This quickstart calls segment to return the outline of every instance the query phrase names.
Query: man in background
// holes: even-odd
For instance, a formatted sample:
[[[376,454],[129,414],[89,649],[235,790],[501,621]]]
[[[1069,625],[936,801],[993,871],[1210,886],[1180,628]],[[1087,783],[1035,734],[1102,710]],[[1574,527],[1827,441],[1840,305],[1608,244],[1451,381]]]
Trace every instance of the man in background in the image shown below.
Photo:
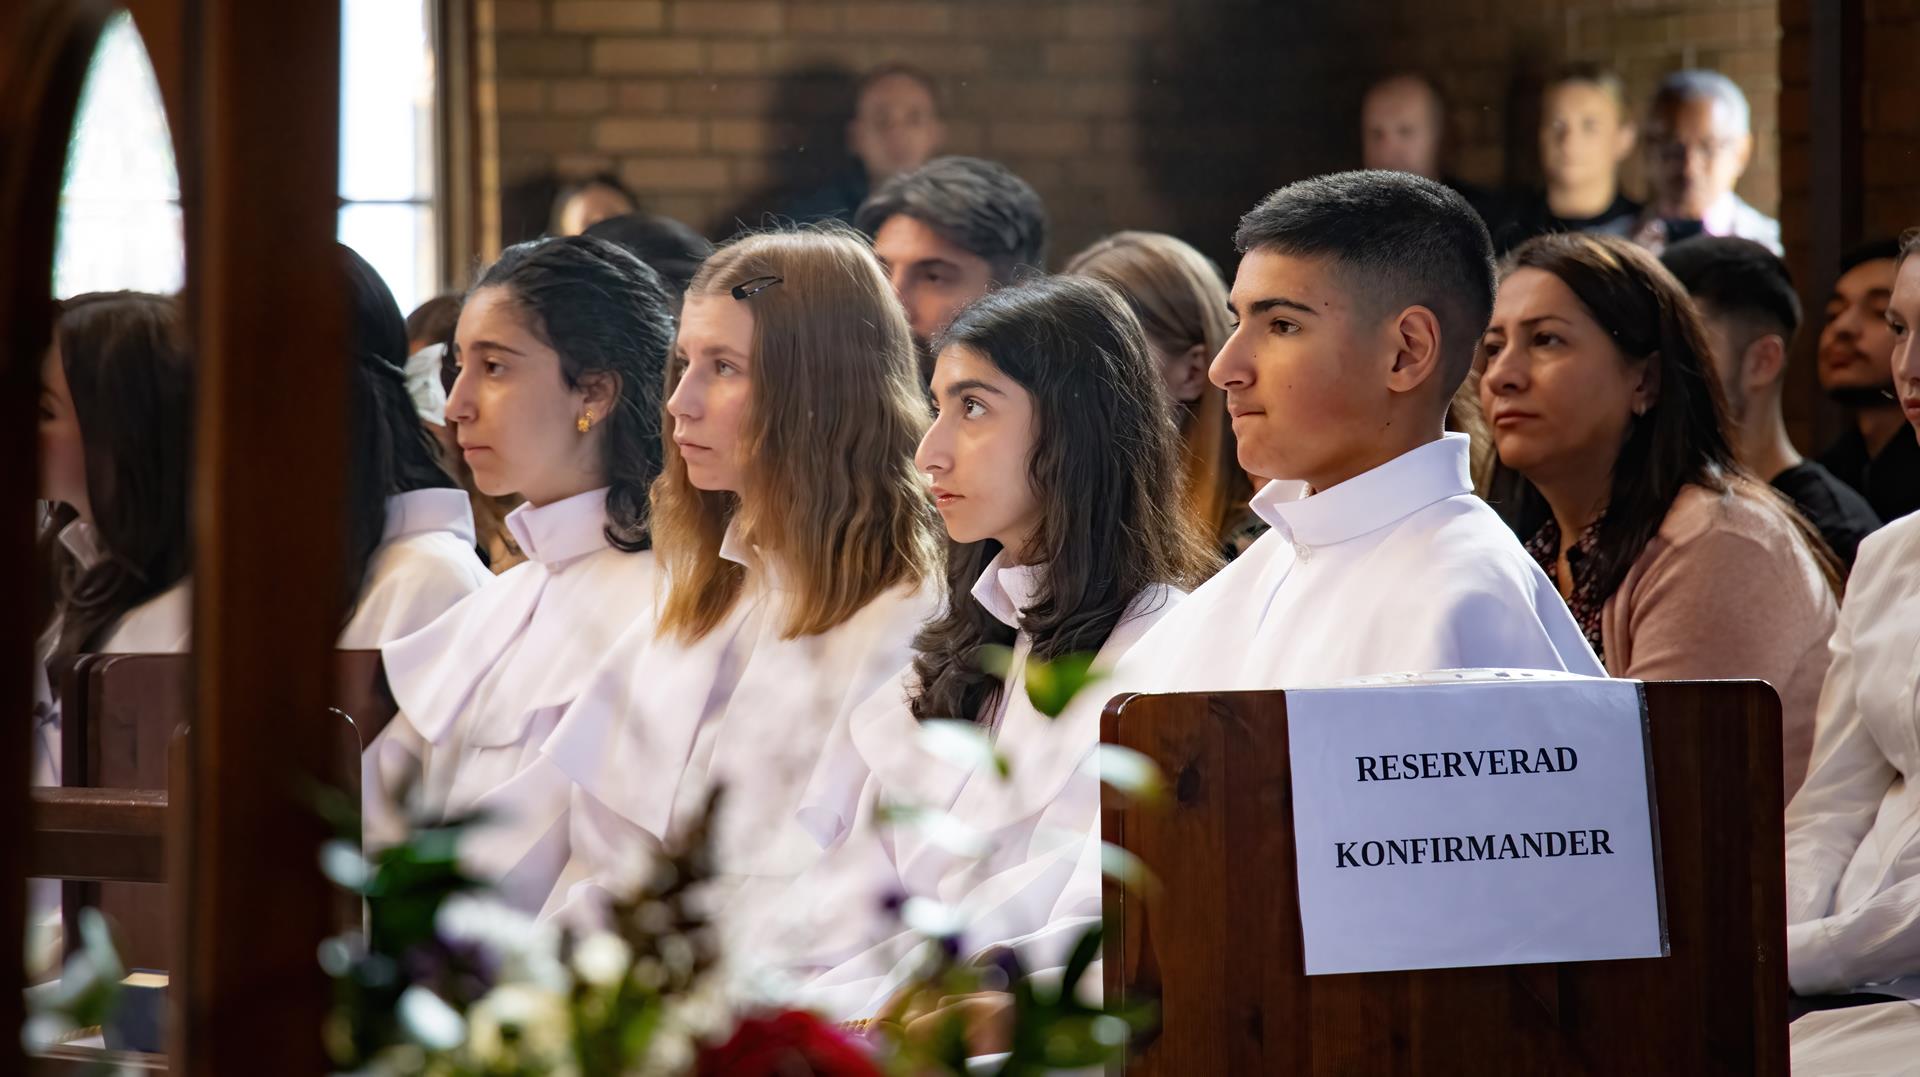
[[[1655,251],[1695,235],[1733,236],[1757,241],[1777,255],[1783,253],[1779,223],[1742,200],[1733,190],[1750,162],[1754,148],[1748,100],[1737,84],[1719,72],[1695,69],[1669,73],[1655,92],[1645,132],[1645,147],[1652,198],[1643,222],[1633,239]]]
[[[917,170],[894,178],[869,197],[856,214],[855,225],[874,237],[874,248],[906,313],[930,374],[929,342],[967,305],[996,285],[1012,281],[1021,269],[1044,272],[1048,223],[1044,205],[1034,188],[999,164],[973,157],[939,157]]]
[[[1713,361],[1734,427],[1730,432],[1739,461],[1790,498],[1850,569],[1860,540],[1879,527],[1881,522],[1865,498],[1817,462],[1803,459],[1788,437],[1781,401],[1789,355],[1802,318],[1802,308],[1785,263],[1754,241],[1730,237],[1699,236],[1671,246],[1661,255],[1663,263],[1690,292],[1703,317]]]
[[[1372,84],[1363,97],[1361,112],[1362,162],[1365,169],[1405,172],[1446,185],[1461,193],[1484,221],[1499,221],[1502,214],[1491,193],[1444,174],[1448,109],[1444,98],[1432,81],[1419,74],[1401,72]]]
[[[826,185],[799,197],[789,207],[785,215],[797,221],[837,219],[850,224],[857,209],[874,190],[893,177],[920,168],[937,153],[945,136],[932,77],[906,64],[884,64],[862,77],[856,92],[855,111],[846,128],[846,147],[855,162]]]

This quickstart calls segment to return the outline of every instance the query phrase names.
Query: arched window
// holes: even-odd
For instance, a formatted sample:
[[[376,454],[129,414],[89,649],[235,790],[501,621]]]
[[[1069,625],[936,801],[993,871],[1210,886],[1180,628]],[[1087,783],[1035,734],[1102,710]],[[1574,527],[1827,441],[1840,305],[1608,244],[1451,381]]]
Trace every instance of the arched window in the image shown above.
[[[80,100],[61,193],[54,270],[54,293],[62,298],[89,291],[129,289],[161,293],[177,292],[184,280],[184,252],[178,178],[167,121],[156,78],[142,41],[130,17],[123,12],[109,21],[90,64]]]
[[[404,312],[438,292],[442,276],[436,207],[435,71],[432,0],[344,0],[338,238],[360,252],[384,277]],[[167,121],[156,77],[137,29],[124,12],[111,20],[93,57],[83,90],[61,196],[54,275],[54,293],[61,298],[88,291],[130,289],[161,293],[177,292],[184,282],[184,248],[179,183]]]

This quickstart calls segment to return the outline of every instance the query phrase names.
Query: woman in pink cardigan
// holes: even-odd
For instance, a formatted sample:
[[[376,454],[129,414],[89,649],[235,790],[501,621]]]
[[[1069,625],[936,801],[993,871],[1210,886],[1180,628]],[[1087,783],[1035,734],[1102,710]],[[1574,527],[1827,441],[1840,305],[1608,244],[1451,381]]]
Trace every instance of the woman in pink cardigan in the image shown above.
[[[1724,406],[1696,310],[1684,289],[1653,256],[1615,237],[1574,234],[1539,237],[1511,255],[1480,355],[1485,364],[1480,390],[1500,460],[1494,495],[1559,589],[1612,676],[1649,680],[1755,678],[1772,683],[1783,705],[1783,797],[1791,797],[1805,776],[1813,737],[1814,715],[1837,615],[1838,564],[1816,531],[1779,494],[1736,464],[1725,430]]]

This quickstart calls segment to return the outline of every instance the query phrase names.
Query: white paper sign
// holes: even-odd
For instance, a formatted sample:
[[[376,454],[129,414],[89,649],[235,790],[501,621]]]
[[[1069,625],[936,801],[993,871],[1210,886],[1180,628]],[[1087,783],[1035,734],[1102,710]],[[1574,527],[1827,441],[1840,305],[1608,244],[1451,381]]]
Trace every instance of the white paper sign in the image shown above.
[[[1571,678],[1351,687],[1289,692],[1287,698],[1300,904],[1307,974],[1653,957],[1667,953],[1655,865],[1642,708],[1638,682]]]

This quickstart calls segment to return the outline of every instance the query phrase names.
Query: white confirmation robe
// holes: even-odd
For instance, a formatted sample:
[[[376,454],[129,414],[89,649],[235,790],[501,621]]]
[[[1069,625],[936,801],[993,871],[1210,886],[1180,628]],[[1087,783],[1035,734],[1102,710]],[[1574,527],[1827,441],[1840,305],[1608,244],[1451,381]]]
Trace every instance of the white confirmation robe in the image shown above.
[[[373,649],[422,629],[460,601],[493,580],[475,551],[475,531],[468,494],[462,489],[430,488],[389,496],[386,500],[387,517],[382,539],[370,557],[358,602],[337,643],[341,649]]]
[[[466,493],[457,489],[433,488],[392,495],[386,499],[387,518],[381,541],[370,556],[358,603],[337,641],[340,649],[373,649],[420,629],[492,580],[474,550],[475,530]],[[191,579],[184,580],[125,614],[99,647],[102,653],[178,653],[191,646]]]
[[[1900,519],[1862,541],[1831,645],[1832,657],[1818,705],[1813,753],[1807,779],[1786,809],[1787,943],[1789,984],[1802,995],[1856,991],[1920,999],[1920,513]]]
[[[684,831],[716,784],[727,788],[714,845],[720,881],[708,898],[724,934],[758,919],[753,907],[815,861],[819,847],[795,820],[799,799],[810,783],[831,730],[908,659],[914,635],[934,609],[936,584],[895,586],[827,632],[786,640],[780,634],[787,593],[775,571],[730,532],[721,554],[747,568],[745,585],[731,612],[712,631],[691,644],[664,638],[645,625],[620,644],[544,746],[546,759],[574,782],[574,865],[548,902],[547,914],[582,923],[597,919],[609,894],[623,891],[645,871],[655,851]]]
[[[1154,628],[1117,672],[1114,692],[1220,691],[1301,688],[1364,676],[1461,668],[1520,668],[1606,675],[1554,585],[1489,506],[1474,494],[1469,469],[1469,439],[1452,433],[1329,489],[1312,494],[1302,482],[1271,482],[1250,503],[1272,529]]]
[[[568,782],[540,753],[541,746],[600,663],[633,624],[650,622],[655,596],[655,561],[651,551],[624,552],[606,540],[605,488],[539,506],[523,505],[508,516],[506,525],[529,560],[488,581],[480,591],[425,628],[382,648],[388,679],[401,711],[363,757],[367,841],[374,846],[395,841],[406,832],[399,792],[416,785],[421,807],[434,819],[485,809],[494,820],[467,837],[461,853],[470,871],[498,882],[503,899],[530,912],[538,910],[568,859]]]
[[[803,1001],[839,1018],[873,1013],[915,969],[914,946],[921,940],[882,905],[906,897],[930,898],[954,910],[966,926],[961,943],[968,954],[1003,945],[1017,950],[1029,971],[1058,970],[1083,926],[1099,915],[1098,777],[1091,763],[1099,728],[1048,717],[1031,704],[1024,675],[1033,640],[1018,631],[1007,683],[991,714],[979,716],[1010,771],[1005,779],[991,765],[938,752],[908,708],[913,672],[907,668],[851,716],[844,739],[808,793],[801,817],[831,852],[778,903],[756,937],[758,954],[792,982],[768,990],[795,989]],[[1036,602],[1042,567],[1007,565],[1002,556],[988,566],[970,596],[1003,624],[1020,630],[1024,609]],[[1138,596],[1095,656],[1095,669],[1108,672],[1138,639],[1180,603],[1184,593],[1162,585]],[[937,824],[884,822],[878,817],[882,805],[940,813]],[[1098,681],[1086,694],[1106,699],[1106,684]]]

